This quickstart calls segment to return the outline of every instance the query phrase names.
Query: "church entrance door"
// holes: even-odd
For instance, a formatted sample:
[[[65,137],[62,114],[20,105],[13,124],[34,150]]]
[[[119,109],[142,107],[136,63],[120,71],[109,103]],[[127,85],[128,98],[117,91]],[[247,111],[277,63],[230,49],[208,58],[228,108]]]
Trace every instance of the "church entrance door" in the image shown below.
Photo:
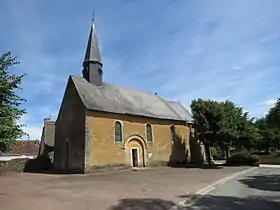
[[[132,166],[134,167],[138,167],[138,149],[136,148],[132,148],[131,152],[132,158]]]
[[[145,165],[144,148],[142,144],[142,142],[137,139],[131,139],[127,144],[127,148],[126,148],[129,155],[129,161],[131,166],[134,167],[144,167]]]

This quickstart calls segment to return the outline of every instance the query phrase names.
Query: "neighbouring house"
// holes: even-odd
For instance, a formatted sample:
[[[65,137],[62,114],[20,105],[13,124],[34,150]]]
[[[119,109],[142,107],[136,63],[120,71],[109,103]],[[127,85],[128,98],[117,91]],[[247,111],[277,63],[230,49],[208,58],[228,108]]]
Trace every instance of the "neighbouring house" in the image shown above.
[[[54,147],[54,169],[61,172],[78,173],[86,173],[102,168],[116,168],[139,167],[175,164],[186,164],[194,158],[201,157],[200,145],[195,151],[190,149],[190,140],[193,134],[192,117],[190,113],[178,102],[168,101],[155,94],[140,91],[114,84],[104,83],[103,78],[104,69],[99,49],[95,26],[93,21],[91,28],[84,61],[83,66],[82,77],[78,76],[69,76],[68,82],[66,88],[56,122],[51,123],[51,133],[54,133],[54,142],[43,137],[44,143],[41,144],[41,148]],[[53,151],[47,149],[42,150]],[[50,145],[44,146],[49,143]]]
[[[54,149],[55,128],[55,121],[53,121],[49,118],[45,118],[44,121],[44,125],[42,131],[40,146],[38,156],[48,156],[52,163],[53,163]]]
[[[35,159],[37,157],[40,145],[40,144],[39,140],[17,140],[15,144],[9,152],[3,153],[0,156],[0,160],[9,160],[21,158]]]

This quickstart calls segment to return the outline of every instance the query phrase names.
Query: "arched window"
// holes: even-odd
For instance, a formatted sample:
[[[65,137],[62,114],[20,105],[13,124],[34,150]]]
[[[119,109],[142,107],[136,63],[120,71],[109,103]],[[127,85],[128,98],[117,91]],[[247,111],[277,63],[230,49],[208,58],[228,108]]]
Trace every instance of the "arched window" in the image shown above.
[[[146,124],[146,135],[147,141],[153,141],[153,135],[152,128],[151,124]]]
[[[115,123],[115,141],[118,142],[122,142],[122,126],[121,122],[117,121]]]
[[[174,125],[171,125],[170,130],[171,128],[171,132],[172,140],[174,142],[176,138],[176,130]]]

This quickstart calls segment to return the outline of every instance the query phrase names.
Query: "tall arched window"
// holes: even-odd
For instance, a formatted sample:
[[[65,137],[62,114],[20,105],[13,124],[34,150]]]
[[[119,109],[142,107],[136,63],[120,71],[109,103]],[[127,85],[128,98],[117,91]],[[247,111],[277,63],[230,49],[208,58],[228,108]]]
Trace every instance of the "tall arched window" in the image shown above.
[[[117,121],[115,123],[115,141],[118,142],[122,142],[122,126],[121,122]]]
[[[147,141],[153,141],[153,135],[152,128],[151,124],[146,124],[146,135]]]

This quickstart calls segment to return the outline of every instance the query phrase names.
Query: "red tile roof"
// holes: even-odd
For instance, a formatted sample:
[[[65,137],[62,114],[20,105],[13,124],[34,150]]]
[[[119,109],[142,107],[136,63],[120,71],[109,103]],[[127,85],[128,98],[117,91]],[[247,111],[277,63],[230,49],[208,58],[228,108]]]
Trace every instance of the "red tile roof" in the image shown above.
[[[10,151],[7,153],[14,154],[38,154],[40,144],[39,140],[17,140],[15,145],[13,146],[11,151]]]

